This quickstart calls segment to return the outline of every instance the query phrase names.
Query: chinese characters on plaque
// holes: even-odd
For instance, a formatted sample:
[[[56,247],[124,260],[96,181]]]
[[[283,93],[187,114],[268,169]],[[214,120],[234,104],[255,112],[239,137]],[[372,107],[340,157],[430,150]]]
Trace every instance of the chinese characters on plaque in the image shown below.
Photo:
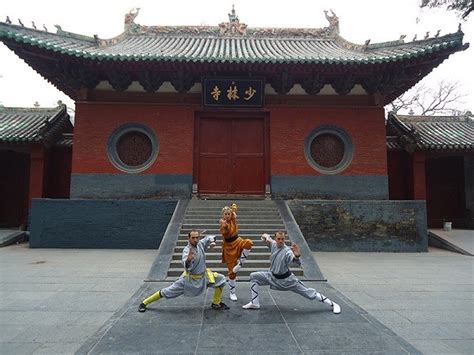
[[[225,78],[221,79],[215,78],[203,78],[203,105],[206,107],[263,107],[264,87],[263,79],[231,79]]]

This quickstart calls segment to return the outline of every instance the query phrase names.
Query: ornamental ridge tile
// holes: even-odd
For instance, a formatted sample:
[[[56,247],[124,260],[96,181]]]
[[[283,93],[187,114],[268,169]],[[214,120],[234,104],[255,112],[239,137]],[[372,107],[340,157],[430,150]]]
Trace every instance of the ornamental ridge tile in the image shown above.
[[[58,25],[55,33],[0,22],[0,40],[6,43],[13,41],[80,58],[87,58],[93,60],[107,60],[134,61],[151,60],[156,61],[244,63],[275,63],[332,64],[369,64],[401,61],[426,55],[430,53],[447,49],[452,53],[467,48],[468,44],[462,45],[463,34],[459,29],[457,33],[405,43],[402,37],[397,41],[372,44],[367,41],[365,45],[354,44],[339,36],[339,20],[333,12],[324,12],[330,25],[323,28],[249,28],[238,19],[234,9],[229,15],[229,21],[218,26],[145,26],[134,23],[140,9],[134,9],[125,16],[124,33],[109,39],[101,39],[97,36],[89,37],[65,31]]]

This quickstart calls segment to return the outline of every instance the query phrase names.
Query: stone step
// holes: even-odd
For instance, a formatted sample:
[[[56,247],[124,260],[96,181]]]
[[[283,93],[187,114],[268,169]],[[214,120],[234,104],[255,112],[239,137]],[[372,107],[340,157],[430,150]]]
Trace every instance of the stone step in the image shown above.
[[[271,235],[273,235],[276,231],[280,230],[284,230],[284,228],[240,228],[239,226],[239,235],[258,234],[267,233]],[[200,230],[202,234],[207,235],[220,235],[220,230],[216,227],[214,225],[214,228],[182,228],[180,232],[180,234],[185,234],[187,235],[191,230],[195,229]]]
[[[261,245],[254,245],[252,248],[252,253],[251,255],[258,253],[269,253],[269,249],[267,246]],[[212,249],[208,249],[208,252],[205,254],[213,253],[211,252],[221,254],[222,252],[222,248],[220,244],[218,242],[217,246]],[[184,248],[187,244],[183,243],[179,243],[182,245],[178,245],[174,248],[174,252],[177,253],[181,254]]]
[[[251,272],[262,271],[268,270],[268,268],[248,268],[244,267],[239,271],[238,276],[238,280],[243,280],[244,277],[248,277]],[[169,280],[174,280],[178,277],[183,273],[183,267],[177,268],[171,268],[168,270],[167,279],[170,278]],[[227,268],[223,267],[216,267],[211,269],[214,271],[220,273],[227,276]],[[303,269],[292,268],[291,271],[297,276],[303,276]]]
[[[250,259],[248,260],[247,260],[242,269],[247,268],[255,268],[262,269],[264,270],[269,268],[270,264],[269,260],[266,260]],[[212,269],[220,267],[225,267],[225,264],[222,263],[220,259],[206,259],[206,266],[212,268]],[[183,266],[180,260],[172,260],[170,266],[172,268],[182,268]]]
[[[254,239],[248,238],[251,239],[253,241],[255,246],[261,246],[268,249],[268,248],[264,242],[259,239]],[[176,245],[177,246],[185,246],[188,244],[188,240],[186,239],[178,239]],[[216,244],[216,248],[221,246],[223,242],[218,240]],[[285,243],[289,246],[291,245],[291,241],[290,240],[286,240]]]
[[[239,217],[237,221],[239,225],[250,224],[254,224],[259,222],[263,222],[271,224],[282,224],[281,218],[274,218],[276,217],[260,219],[253,216],[243,218]],[[198,223],[202,224],[206,224],[219,225],[219,218],[214,218],[202,217],[196,216],[196,218],[186,218],[183,220],[183,224],[187,224],[194,225]]]
[[[251,240],[255,243],[253,244],[262,245],[266,245],[261,239],[259,234],[256,235],[241,235],[242,238]],[[187,235],[180,235],[177,240],[178,241],[188,241],[188,239]],[[221,236],[217,235],[217,245],[221,245],[223,243],[223,239]],[[292,240],[288,239],[286,240],[287,244],[291,244],[291,241]]]
[[[189,202],[189,206],[229,206],[234,203],[236,203],[238,207],[253,206],[275,206],[274,201],[270,200],[199,200],[195,201],[194,199]]]
[[[272,215],[279,216],[279,215],[278,211],[269,211],[253,210],[249,210],[247,211],[240,211],[237,213],[238,219],[239,217],[248,216],[263,216]],[[204,215],[221,216],[221,210],[210,211],[208,210],[199,211],[197,210],[189,210],[186,212],[186,216]]]
[[[282,223],[277,224],[263,223],[238,223],[239,230],[265,229],[282,229],[286,226]],[[182,224],[181,230],[190,230],[195,229],[199,230],[210,229],[218,229],[219,225],[216,223],[199,223],[191,224],[185,223],[187,224]]]
[[[270,257],[271,254],[267,251],[268,252],[252,252],[249,257],[248,260],[264,260],[269,261]],[[221,252],[215,252],[215,248],[214,247],[214,252],[207,252],[206,255],[206,259],[207,261],[214,260],[221,260],[222,254]],[[177,252],[173,254],[172,259],[172,260],[176,260],[181,261],[182,255],[182,251],[179,253]]]
[[[260,229],[262,230],[243,231],[239,231],[238,235],[241,237],[248,239],[256,240],[260,240],[260,238],[263,233],[267,233],[273,236],[275,232],[280,229],[271,230],[269,229]],[[219,231],[209,229],[202,233],[203,236],[216,236],[218,241],[223,239]],[[184,239],[188,239],[188,232],[186,231],[185,233],[181,233],[179,234],[178,239],[183,239],[179,237],[184,237]]]

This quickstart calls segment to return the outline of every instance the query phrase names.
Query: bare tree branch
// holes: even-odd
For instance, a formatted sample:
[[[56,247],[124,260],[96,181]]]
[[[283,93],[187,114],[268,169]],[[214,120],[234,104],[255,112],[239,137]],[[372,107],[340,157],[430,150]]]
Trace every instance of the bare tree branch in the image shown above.
[[[461,107],[466,103],[462,100],[469,95],[463,94],[459,82],[452,82],[440,81],[435,88],[430,88],[423,84],[416,86],[396,99],[388,105],[388,109],[396,113],[401,111],[408,112],[418,115],[459,115],[467,111]]]

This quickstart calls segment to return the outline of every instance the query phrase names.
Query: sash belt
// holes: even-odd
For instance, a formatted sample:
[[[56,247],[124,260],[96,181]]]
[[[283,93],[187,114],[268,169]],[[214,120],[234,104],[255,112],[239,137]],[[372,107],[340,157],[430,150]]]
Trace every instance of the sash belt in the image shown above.
[[[215,279],[217,275],[209,268],[206,268],[205,274],[190,274],[188,271],[184,271],[182,275],[184,277],[189,277],[195,280],[197,280],[201,279],[207,275],[207,277],[210,284],[215,283]]]
[[[234,241],[240,236],[236,235],[234,236],[233,236],[229,238],[224,238],[224,241],[229,243]]]
[[[272,273],[273,276],[277,279],[284,279],[288,277],[292,274],[290,270],[289,269],[286,273],[282,274],[278,274]]]

